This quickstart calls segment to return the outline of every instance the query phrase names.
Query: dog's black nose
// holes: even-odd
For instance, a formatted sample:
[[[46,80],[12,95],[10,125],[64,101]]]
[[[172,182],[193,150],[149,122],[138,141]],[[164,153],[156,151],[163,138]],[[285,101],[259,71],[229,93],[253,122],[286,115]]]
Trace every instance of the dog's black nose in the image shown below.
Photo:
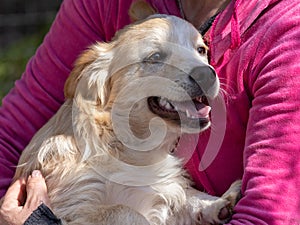
[[[200,66],[192,69],[189,75],[200,87],[204,93],[205,94],[207,94],[209,89],[215,85],[217,79],[215,70],[212,67],[208,66]]]

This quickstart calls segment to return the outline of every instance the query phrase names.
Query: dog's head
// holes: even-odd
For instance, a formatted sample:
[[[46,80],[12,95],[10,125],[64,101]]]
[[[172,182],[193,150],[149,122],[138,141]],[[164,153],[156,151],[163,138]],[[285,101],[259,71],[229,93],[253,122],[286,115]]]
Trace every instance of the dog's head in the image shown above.
[[[219,87],[219,81],[213,68],[208,64],[207,55],[207,47],[198,31],[189,23],[174,16],[154,15],[128,26],[117,33],[113,40],[109,43],[100,43],[93,45],[90,49],[83,53],[77,61],[76,65],[65,85],[65,92],[66,98],[75,98],[83,111],[97,119],[97,123],[108,125],[110,118],[117,129],[125,124],[136,136],[145,138],[153,131],[158,130],[162,125],[161,120],[154,120],[158,117],[163,120],[168,130],[192,133],[199,132],[210,126],[210,109],[209,102],[218,95]],[[93,107],[92,111],[86,108]]]

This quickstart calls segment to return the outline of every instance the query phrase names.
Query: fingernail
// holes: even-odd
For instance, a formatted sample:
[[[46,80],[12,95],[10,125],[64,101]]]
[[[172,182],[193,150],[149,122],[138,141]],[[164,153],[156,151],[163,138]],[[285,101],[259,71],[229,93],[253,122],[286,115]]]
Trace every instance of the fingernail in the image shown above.
[[[41,177],[42,176],[40,171],[38,170],[34,170],[32,173],[32,177]]]

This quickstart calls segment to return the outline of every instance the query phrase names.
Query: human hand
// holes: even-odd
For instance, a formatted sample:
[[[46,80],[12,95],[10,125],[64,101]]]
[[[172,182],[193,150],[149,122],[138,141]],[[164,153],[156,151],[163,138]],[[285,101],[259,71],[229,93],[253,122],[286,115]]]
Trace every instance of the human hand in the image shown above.
[[[47,191],[47,187],[44,179],[40,171],[34,170],[27,180],[26,182],[26,178],[21,178],[14,182],[9,188],[3,199],[3,203],[0,209],[0,225],[22,225],[35,209],[37,209],[42,202],[50,208],[50,201],[48,197]]]

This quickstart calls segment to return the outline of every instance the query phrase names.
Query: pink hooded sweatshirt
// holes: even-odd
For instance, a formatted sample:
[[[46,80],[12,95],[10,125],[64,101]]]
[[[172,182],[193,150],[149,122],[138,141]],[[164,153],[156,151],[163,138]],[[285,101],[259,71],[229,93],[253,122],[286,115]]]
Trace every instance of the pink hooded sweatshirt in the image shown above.
[[[281,224],[300,224],[300,99],[300,0],[233,0],[224,11],[219,14],[206,36],[210,41],[210,51],[211,63],[215,68],[220,78],[224,95],[223,102],[226,106],[225,114],[212,111],[213,128],[201,134],[195,151],[187,158],[186,167],[192,176],[198,188],[214,195],[222,195],[235,179],[242,179],[242,198],[237,205],[230,224],[266,224],[270,225]],[[0,113],[0,197],[4,194],[9,185],[21,153],[34,134],[58,109],[64,101],[63,90],[64,83],[78,54],[88,46],[96,41],[109,41],[117,30],[130,23],[127,12],[132,0],[64,0],[57,17],[43,43],[28,64],[24,74],[4,100]],[[180,16],[179,10],[175,0],[147,0],[160,13],[170,14]],[[182,149],[190,145],[191,138],[180,144]],[[185,154],[184,150],[180,150],[178,154]],[[225,124],[222,115],[226,120]]]

